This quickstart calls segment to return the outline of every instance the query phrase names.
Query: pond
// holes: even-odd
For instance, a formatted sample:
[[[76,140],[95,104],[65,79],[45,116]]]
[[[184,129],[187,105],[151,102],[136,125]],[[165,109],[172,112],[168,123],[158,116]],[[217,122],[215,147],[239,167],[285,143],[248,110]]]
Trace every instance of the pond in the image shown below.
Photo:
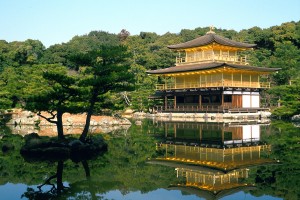
[[[102,135],[108,144],[108,151],[103,155],[91,160],[83,160],[74,162],[70,160],[58,161],[29,161],[24,159],[19,152],[24,142],[23,136],[14,134],[14,130],[4,126],[0,128],[0,145],[2,149],[0,153],[0,197],[5,200],[26,199],[126,199],[134,200],[141,199],[196,199],[271,199],[300,199],[300,129],[288,122],[276,121],[261,124],[257,122],[245,123],[246,122],[220,123],[165,122],[150,120],[144,120],[137,125],[133,122],[131,127]],[[11,148],[3,149],[4,144]],[[58,192],[58,188],[63,188],[62,192]]]

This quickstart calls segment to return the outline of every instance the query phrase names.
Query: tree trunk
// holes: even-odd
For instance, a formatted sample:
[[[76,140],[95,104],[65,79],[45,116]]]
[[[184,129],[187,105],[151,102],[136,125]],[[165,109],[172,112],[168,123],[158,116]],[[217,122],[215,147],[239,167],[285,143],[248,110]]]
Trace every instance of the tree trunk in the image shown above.
[[[86,120],[85,124],[84,129],[79,139],[80,141],[84,142],[87,136],[90,124],[91,117],[93,112],[94,104],[92,104],[87,113]]]
[[[60,195],[64,188],[62,180],[63,170],[63,161],[58,161],[57,170],[57,194]]]
[[[86,177],[86,178],[90,178],[90,170],[88,164],[86,160],[82,160],[84,161],[81,161],[85,171]]]
[[[63,128],[63,124],[62,119],[63,113],[59,111],[57,111],[57,124],[56,122],[57,127],[58,139],[65,139],[64,136]]]
[[[87,112],[86,120],[85,124],[84,129],[79,139],[80,141],[85,142],[85,140],[87,136],[90,124],[91,117],[93,113],[94,107],[95,104],[97,99],[98,93],[98,89],[96,88],[93,89],[93,94],[90,100],[90,106]]]

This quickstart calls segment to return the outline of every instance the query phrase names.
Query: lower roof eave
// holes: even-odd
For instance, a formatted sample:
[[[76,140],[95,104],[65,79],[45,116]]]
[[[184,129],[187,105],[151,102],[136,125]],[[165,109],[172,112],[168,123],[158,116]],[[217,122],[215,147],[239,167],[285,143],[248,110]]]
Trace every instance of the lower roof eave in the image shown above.
[[[183,73],[190,72],[201,71],[214,69],[222,67],[227,67],[235,69],[240,70],[254,71],[260,73],[269,73],[278,71],[282,68],[275,68],[261,67],[257,67],[246,65],[241,65],[228,63],[210,62],[208,63],[200,63],[189,65],[177,65],[172,67],[164,68],[165,69],[150,70],[146,71],[147,74],[152,75],[162,75]]]

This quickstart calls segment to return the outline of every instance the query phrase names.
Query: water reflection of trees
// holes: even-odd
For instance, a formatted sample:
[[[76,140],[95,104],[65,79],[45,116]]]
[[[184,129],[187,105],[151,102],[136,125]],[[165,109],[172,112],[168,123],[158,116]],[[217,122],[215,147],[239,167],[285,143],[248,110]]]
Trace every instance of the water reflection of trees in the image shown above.
[[[155,190],[159,188],[165,188],[175,179],[173,170],[166,167],[158,167],[144,163],[149,158],[155,155],[155,145],[156,140],[151,136],[145,133],[142,127],[135,126],[126,132],[117,132],[105,135],[108,145],[109,151],[104,155],[88,161],[88,166],[77,161],[75,162],[68,160],[63,161],[63,181],[64,185],[69,187],[62,190],[59,198],[63,199],[80,197],[84,199],[91,199],[96,196],[98,199],[106,193],[115,190],[119,190],[124,194],[134,191],[140,191],[143,193]],[[34,161],[26,162],[20,155],[20,149],[24,142],[21,136],[9,134],[0,141],[0,147],[4,143],[10,143],[14,145],[14,149],[6,153],[0,157],[1,178],[0,182],[1,186],[7,182],[16,183],[24,183],[32,188],[27,191],[27,195],[32,195],[40,193],[57,193],[58,186],[56,182],[56,175],[58,162],[52,162],[44,160],[43,162]],[[47,180],[56,187],[51,190],[52,186],[42,184],[47,183]],[[42,185],[41,192],[38,187]],[[48,178],[53,177],[53,179]]]
[[[22,198],[25,197],[29,199],[53,199],[61,195],[61,194],[67,187],[66,188],[63,184],[62,178],[63,174],[63,161],[58,161],[57,166],[57,170],[55,174],[46,179],[44,183],[38,186],[36,191],[34,188],[28,187],[26,192],[21,196]],[[52,187],[48,190],[44,191],[43,192],[42,187],[46,185],[50,185]],[[56,179],[55,184],[51,182],[54,179]]]
[[[72,194],[72,192],[71,187],[64,186],[63,179],[64,160],[60,160],[58,161],[57,162],[57,168],[56,173],[48,178],[41,184],[36,187],[37,189],[32,188],[34,187],[28,187],[26,192],[22,195],[22,198],[25,197],[29,199],[56,199],[61,196],[64,195],[68,196]],[[81,163],[84,169],[85,173],[86,179],[90,179],[90,171],[87,160],[82,160]],[[44,189],[46,190],[41,189],[45,186],[52,186],[48,189]]]
[[[87,178],[85,170],[81,163],[75,163],[70,160],[64,161],[63,178],[64,186],[68,186],[60,197],[61,199],[74,198],[90,199],[103,197],[105,193],[115,190],[120,190],[124,194],[134,191],[140,191],[144,193],[161,188],[169,188],[170,184],[179,182],[183,183],[185,177],[177,178],[174,168],[162,165],[153,165],[145,163],[145,161],[156,156],[156,148],[155,143],[159,143],[162,141],[160,135],[164,135],[164,127],[150,121],[143,122],[141,127],[133,125],[127,132],[118,132],[105,135],[108,145],[109,150],[105,155],[93,160],[87,161],[90,171],[90,177]],[[300,140],[299,142],[300,134],[299,128],[293,127],[290,123],[274,122],[270,126],[262,127],[261,142],[266,143],[271,145],[271,151],[270,158],[281,161],[281,165],[253,166],[249,168],[249,173],[247,178],[240,177],[240,183],[254,183],[256,188],[249,193],[255,196],[269,195],[289,199],[300,199],[299,181],[300,167]],[[33,187],[33,189],[38,190],[38,188],[31,185],[40,185],[44,183],[47,178],[53,176],[57,171],[57,163],[46,162],[35,162],[31,163],[25,162],[19,154],[19,150],[23,143],[22,137],[15,135],[5,135],[0,141],[0,147],[8,143],[13,144],[14,148],[1,154],[0,159],[1,176],[0,185],[4,185],[8,182],[15,183],[24,183]],[[43,186],[42,190],[49,189],[49,186]],[[164,152],[160,152],[162,156]],[[54,179],[50,181],[53,183]]]
[[[279,197],[286,199],[293,200],[300,199],[300,188],[299,190],[300,176],[300,128],[295,127],[292,123],[289,123],[281,121],[273,121],[271,125],[270,130],[271,134],[267,135],[263,138],[266,142],[272,144],[272,158],[279,160],[282,164],[280,165],[262,166],[254,169],[256,173],[253,174],[251,178],[255,179],[256,186],[259,190],[251,191],[252,195],[259,196],[266,194]]]

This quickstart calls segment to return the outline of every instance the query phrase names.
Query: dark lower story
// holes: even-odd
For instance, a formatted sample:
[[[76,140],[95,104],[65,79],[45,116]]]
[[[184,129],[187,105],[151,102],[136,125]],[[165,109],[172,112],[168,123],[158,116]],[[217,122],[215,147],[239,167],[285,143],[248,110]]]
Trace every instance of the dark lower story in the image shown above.
[[[159,93],[161,94],[155,96],[159,103],[154,106],[154,110],[158,112],[219,112],[223,113],[232,112],[256,112],[262,110],[269,110],[266,108],[260,108],[260,95],[259,91],[244,91],[222,90],[218,91],[197,91],[167,92]]]

